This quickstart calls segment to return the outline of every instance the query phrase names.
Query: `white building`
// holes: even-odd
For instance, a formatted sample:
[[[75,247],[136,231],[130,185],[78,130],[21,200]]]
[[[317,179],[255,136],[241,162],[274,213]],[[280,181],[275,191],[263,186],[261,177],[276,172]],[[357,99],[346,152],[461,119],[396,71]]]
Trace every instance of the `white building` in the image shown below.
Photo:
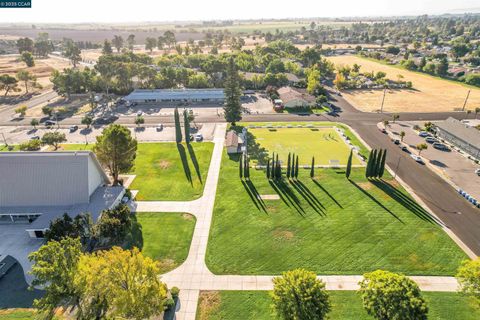
[[[210,102],[223,103],[225,97],[223,89],[156,89],[152,90],[144,89],[136,89],[128,95],[123,98],[125,100],[129,102],[143,103],[174,102]]]
[[[0,221],[7,223],[28,223],[26,229],[30,236],[36,238],[43,238],[44,234],[52,220],[66,213],[73,217],[83,212],[90,212],[95,222],[103,210],[116,206],[120,201],[125,191],[123,187],[111,187],[109,179],[93,153],[88,151],[78,151],[76,152],[0,152]]]

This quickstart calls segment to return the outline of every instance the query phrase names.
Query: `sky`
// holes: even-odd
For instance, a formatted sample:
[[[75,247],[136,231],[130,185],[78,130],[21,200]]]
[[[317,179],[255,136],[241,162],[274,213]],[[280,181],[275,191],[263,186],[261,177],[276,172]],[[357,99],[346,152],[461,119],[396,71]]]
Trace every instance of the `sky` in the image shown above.
[[[480,0],[327,0],[233,0],[101,0],[31,0],[32,8],[13,9],[9,8],[0,8],[0,23],[10,22],[63,23],[98,22],[192,21],[211,20],[248,19],[294,18],[327,17],[355,17],[413,15],[428,14],[433,15],[447,13],[480,12]]]

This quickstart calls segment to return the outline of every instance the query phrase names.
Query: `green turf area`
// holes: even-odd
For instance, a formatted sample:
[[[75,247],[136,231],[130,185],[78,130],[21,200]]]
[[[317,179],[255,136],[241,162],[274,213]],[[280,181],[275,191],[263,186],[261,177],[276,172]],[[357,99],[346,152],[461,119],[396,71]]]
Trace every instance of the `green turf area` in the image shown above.
[[[271,299],[268,291],[221,291],[219,292],[201,292],[200,298],[197,311],[197,320],[246,320],[250,319],[261,320],[271,320],[276,319],[273,314],[271,306]],[[437,292],[424,292],[423,295],[427,302],[429,307],[429,314],[428,318],[431,320],[472,320],[480,318],[480,309],[473,300],[457,293]],[[328,315],[330,319],[341,320],[373,320],[374,318],[368,315],[363,308],[360,296],[355,291],[329,291],[330,298],[332,309]]]
[[[4,310],[0,310],[0,319],[3,320],[27,320],[34,319],[34,310],[32,309],[8,309]]]
[[[251,170],[251,182],[242,182],[238,177],[238,158],[231,158],[224,152],[206,258],[209,269],[216,274],[277,274],[300,266],[320,274],[360,274],[378,269],[382,269],[414,275],[453,275],[462,260],[468,258],[465,254],[432,219],[391,177],[385,176],[385,181],[368,182],[364,176],[364,168],[353,168],[351,182],[346,179],[343,170],[325,169],[316,169],[314,181],[309,176],[309,170],[301,169],[298,182],[269,182],[262,170]],[[279,195],[279,200],[259,200],[257,195]]]
[[[10,145],[8,146],[4,145],[0,145],[0,152],[16,151],[20,151],[19,149],[19,145]]]
[[[138,146],[137,156],[134,170],[130,173],[137,175],[130,187],[133,190],[139,190],[136,200],[192,200],[200,197],[203,193],[204,183],[206,179],[212,153],[213,149],[213,143],[205,142],[200,143],[192,143],[188,147],[184,144],[178,145],[174,143],[140,143]],[[64,144],[61,149],[68,150],[90,150],[95,144],[89,144],[88,146],[75,144]]]
[[[141,226],[143,241],[143,247],[142,252],[147,256],[160,262],[162,274],[179,266],[187,257],[191,242],[196,220],[194,216],[184,213],[137,213],[137,220]]]
[[[271,155],[274,152],[279,155],[279,159],[286,163],[287,157],[289,152],[294,153],[299,156],[299,163],[302,165],[309,165],[314,155],[316,165],[328,165],[330,160],[339,160],[339,164],[346,165],[350,150],[337,132],[331,127],[323,128],[251,128],[248,130],[251,136],[260,147],[265,149],[267,153]],[[353,164],[360,164],[359,160],[355,155],[353,158]]]

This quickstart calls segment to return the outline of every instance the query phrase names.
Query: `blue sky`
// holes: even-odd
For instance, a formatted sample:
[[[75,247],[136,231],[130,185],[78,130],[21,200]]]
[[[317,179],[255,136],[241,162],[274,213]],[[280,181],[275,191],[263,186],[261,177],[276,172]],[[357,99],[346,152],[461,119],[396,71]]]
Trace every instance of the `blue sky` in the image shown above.
[[[156,0],[32,0],[32,9],[0,9],[0,22],[130,22],[153,21],[176,21],[226,19],[297,18],[320,17],[384,16],[398,15],[439,14],[445,13],[480,12],[480,0],[474,0],[370,0],[298,0],[294,1],[264,0],[243,0],[239,1],[225,0],[178,0],[174,1]]]

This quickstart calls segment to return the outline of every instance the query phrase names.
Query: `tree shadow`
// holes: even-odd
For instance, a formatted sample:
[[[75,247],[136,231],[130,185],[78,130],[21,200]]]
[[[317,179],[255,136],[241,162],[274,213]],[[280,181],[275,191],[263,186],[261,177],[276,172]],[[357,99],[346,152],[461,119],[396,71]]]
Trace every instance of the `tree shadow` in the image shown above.
[[[124,249],[133,249],[131,248],[136,247],[141,251],[143,248],[144,242],[142,228],[141,224],[139,223],[135,214],[131,214],[131,223],[132,223],[131,227],[126,236],[125,242]]]
[[[326,209],[324,207],[305,185],[298,180],[292,179],[294,180],[289,180],[290,183],[295,189],[319,215],[326,216],[324,209]]]
[[[385,193],[403,206],[408,210],[412,212],[417,216],[423,220],[438,225],[442,224],[432,216],[422,207],[412,199],[397,189],[387,182],[383,180],[372,180],[371,182],[378,188],[382,190]]]
[[[264,202],[253,183],[251,180],[245,180],[241,180],[243,186],[247,192],[252,201],[259,211],[263,211],[263,212],[267,213],[267,210]]]
[[[187,146],[189,154],[196,172],[197,177],[201,184],[203,184],[203,183],[200,170],[198,161],[195,154],[194,150],[190,143],[188,143]]]
[[[284,202],[290,204],[289,207],[293,207],[301,216],[305,216],[305,211],[301,205],[301,203],[294,191],[290,188],[289,184],[285,182],[283,178],[281,179],[273,180],[269,180],[270,184],[279,195]]]
[[[188,181],[193,185],[190,167],[189,168],[188,160],[186,154],[185,149],[183,145],[179,143],[177,143],[177,149],[179,153],[183,167],[185,175]]]
[[[36,289],[29,289],[29,286],[26,281],[24,271],[21,265],[17,262],[2,278],[0,281],[0,309],[17,308],[32,308],[34,300],[40,298],[44,295],[44,291]],[[11,258],[17,261],[12,256]]]
[[[349,179],[349,182],[352,184],[359,190],[373,201],[379,206],[386,211],[395,218],[403,224],[405,223],[394,213],[389,209],[386,207],[374,197],[369,193],[358,185],[352,180]]]
[[[328,196],[331,200],[335,202],[336,205],[342,209],[343,209],[343,206],[327,191],[317,180],[313,179],[311,180]]]

